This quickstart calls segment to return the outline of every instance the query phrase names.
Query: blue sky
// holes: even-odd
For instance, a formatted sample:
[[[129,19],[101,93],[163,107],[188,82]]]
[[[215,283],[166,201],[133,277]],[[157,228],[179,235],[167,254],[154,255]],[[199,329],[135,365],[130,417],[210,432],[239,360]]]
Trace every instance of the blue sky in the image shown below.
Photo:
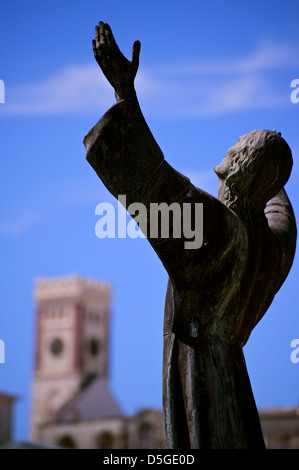
[[[125,413],[133,413],[146,406],[161,407],[162,335],[164,300],[167,278],[166,271],[145,239],[98,239],[95,235],[95,206],[101,202],[115,202],[85,159],[84,136],[114,101],[113,89],[106,82],[93,57],[91,42],[99,19],[109,23],[124,54],[130,59],[133,41],[139,38],[142,46],[136,88],[143,113],[168,162],[198,186],[216,196],[218,183],[212,168],[221,161],[227,150],[242,134],[257,128],[279,130],[292,148],[294,161],[293,173],[286,188],[299,221],[299,105],[291,102],[291,81],[299,77],[298,34],[298,0],[275,1],[160,1],[113,0],[105,1],[17,1],[2,0],[0,26],[0,78],[5,82],[5,104],[0,104],[1,194],[0,210],[1,290],[0,337],[5,343],[5,364],[0,364],[0,390],[19,396],[15,409],[14,436],[17,440],[29,438],[30,388],[33,366],[35,318],[32,283],[36,277],[65,276],[73,273],[113,283],[113,300],[111,338],[111,389]],[[290,274],[265,316],[253,332],[244,350],[253,390],[258,407],[298,405],[299,400],[299,365],[291,362],[291,341],[299,336],[298,305],[297,299],[299,264],[297,255]]]

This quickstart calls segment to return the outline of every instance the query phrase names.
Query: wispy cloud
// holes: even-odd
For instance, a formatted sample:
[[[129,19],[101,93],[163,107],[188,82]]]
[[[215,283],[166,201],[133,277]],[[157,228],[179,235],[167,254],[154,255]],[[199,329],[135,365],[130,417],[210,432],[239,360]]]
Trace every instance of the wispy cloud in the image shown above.
[[[113,95],[111,88],[95,64],[86,64],[82,65],[69,65],[49,78],[37,83],[25,84],[10,87],[9,83],[6,84],[6,104],[1,107],[2,114],[16,114],[20,115],[45,114],[79,113],[91,109],[100,107],[104,108],[111,103]]]
[[[275,86],[275,77],[282,71],[299,67],[299,60],[293,46],[264,42],[254,51],[246,56],[231,59],[202,62],[167,64],[146,70],[141,66],[136,79],[136,86],[140,99],[150,113],[165,117],[185,117],[215,115],[261,108],[269,108],[286,105],[285,94]],[[0,109],[1,114],[21,115],[81,114],[94,112],[101,113],[114,103],[113,91],[96,64],[69,65],[44,81],[10,87],[7,82],[6,103]]]
[[[286,83],[283,89],[277,83],[281,73],[292,70],[297,73],[299,65],[299,58],[293,45],[287,44],[281,44],[271,41],[263,41],[253,52],[245,56],[232,59],[181,63],[171,63],[160,65],[150,72],[159,78],[160,88],[157,89],[155,101],[144,93],[144,102],[150,112],[155,112],[156,103],[163,103],[159,110],[164,115],[176,117],[188,117],[221,115],[230,113],[255,109],[270,109],[285,106],[289,104],[288,96],[290,83]]]
[[[29,229],[34,226],[42,220],[43,216],[39,213],[31,209],[27,209],[17,214],[15,212],[13,215],[1,218],[0,223],[0,235],[11,238],[16,238],[24,234]]]
[[[266,71],[288,69],[297,69],[299,65],[299,57],[293,44],[283,44],[268,40],[262,40],[252,53],[242,57],[237,57],[232,59],[207,61],[203,62],[181,63],[179,67],[175,64],[167,64],[158,68],[163,74],[163,70],[167,72],[178,76],[189,75],[196,75],[200,76],[207,75],[228,75],[250,73],[259,73]]]

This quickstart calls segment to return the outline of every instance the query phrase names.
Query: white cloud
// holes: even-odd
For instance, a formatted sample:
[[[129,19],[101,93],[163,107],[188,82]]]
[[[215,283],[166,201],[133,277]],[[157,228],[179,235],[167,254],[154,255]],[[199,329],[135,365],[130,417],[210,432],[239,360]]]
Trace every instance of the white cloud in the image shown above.
[[[0,234],[3,236],[14,238],[21,236],[22,234],[42,220],[42,216],[36,212],[28,209],[18,213],[13,214],[9,217],[3,218],[0,221]]]
[[[104,109],[113,103],[113,91],[101,72],[97,66],[93,64],[85,64],[80,66],[70,65],[47,79],[37,83],[27,84],[9,87],[9,82],[6,87],[6,103],[0,110],[5,114],[47,114],[78,113],[93,109]]]
[[[155,68],[150,72],[159,77],[160,89],[158,88],[154,99],[145,95],[143,100],[148,112],[154,113],[157,115],[179,117],[190,117],[218,115],[254,109],[271,109],[275,107],[284,107],[290,103],[287,98],[290,84],[286,82],[284,90],[277,85],[277,79],[284,70],[293,70],[295,74],[299,66],[299,57],[292,45],[278,44],[264,40],[254,52],[243,57],[225,60],[217,60],[202,62],[167,64]],[[141,87],[140,94],[143,99],[142,87]]]
[[[180,76],[189,75],[205,76],[218,75],[226,75],[251,73],[258,73],[266,71],[287,69],[291,68],[298,69],[299,63],[299,58],[294,46],[289,44],[282,44],[267,40],[263,40],[252,53],[242,57],[237,57],[233,59],[207,61],[198,63],[199,62],[175,64],[166,64],[157,68],[157,72],[170,74]]]
[[[261,45],[250,55],[231,60],[216,60],[208,62],[168,64],[146,70],[141,66],[136,79],[136,86],[140,100],[148,113],[164,117],[186,117],[213,115],[263,108],[282,106],[286,105],[285,94],[275,88],[275,76],[283,69],[298,67],[299,62],[292,46],[281,45],[268,42]],[[6,103],[0,107],[1,114],[23,115],[78,114],[96,112],[100,115],[115,102],[112,89],[95,62],[94,64],[70,65],[47,79],[37,83],[12,86],[6,85]],[[276,74],[266,74],[275,69]]]

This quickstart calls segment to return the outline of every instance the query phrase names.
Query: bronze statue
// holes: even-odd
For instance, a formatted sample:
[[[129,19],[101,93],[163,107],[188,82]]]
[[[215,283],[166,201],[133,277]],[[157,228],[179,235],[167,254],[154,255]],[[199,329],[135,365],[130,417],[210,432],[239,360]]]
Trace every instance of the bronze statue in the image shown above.
[[[126,195],[128,205],[134,202],[141,202],[147,207],[153,202],[203,204],[203,244],[196,250],[184,249],[184,238],[147,237],[169,274],[165,308],[163,368],[163,402],[165,421],[166,443],[168,447],[181,449],[196,448],[264,448],[264,443],[258,415],[242,350],[252,330],[265,313],[290,270],[294,258],[297,231],[293,210],[284,188],[291,172],[292,158],[290,148],[277,131],[255,130],[239,138],[238,142],[229,149],[225,158],[215,169],[220,181],[218,199],[197,188],[184,176],[173,169],[165,160],[142,115],[134,88],[134,81],[139,65],[140,42],[134,42],[131,63],[122,55],[108,25],[100,22],[93,43],[94,55],[104,74],[114,89],[117,102],[100,120],[84,139],[87,159],[111,193],[116,197],[121,194]]]

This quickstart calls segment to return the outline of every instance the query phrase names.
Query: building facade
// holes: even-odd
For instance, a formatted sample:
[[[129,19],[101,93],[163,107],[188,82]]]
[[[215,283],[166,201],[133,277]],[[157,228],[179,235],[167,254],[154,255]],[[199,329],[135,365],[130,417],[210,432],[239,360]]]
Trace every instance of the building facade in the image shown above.
[[[282,407],[280,408],[271,408],[259,411],[260,420],[264,437],[265,443],[267,449],[299,449],[299,407]]]

